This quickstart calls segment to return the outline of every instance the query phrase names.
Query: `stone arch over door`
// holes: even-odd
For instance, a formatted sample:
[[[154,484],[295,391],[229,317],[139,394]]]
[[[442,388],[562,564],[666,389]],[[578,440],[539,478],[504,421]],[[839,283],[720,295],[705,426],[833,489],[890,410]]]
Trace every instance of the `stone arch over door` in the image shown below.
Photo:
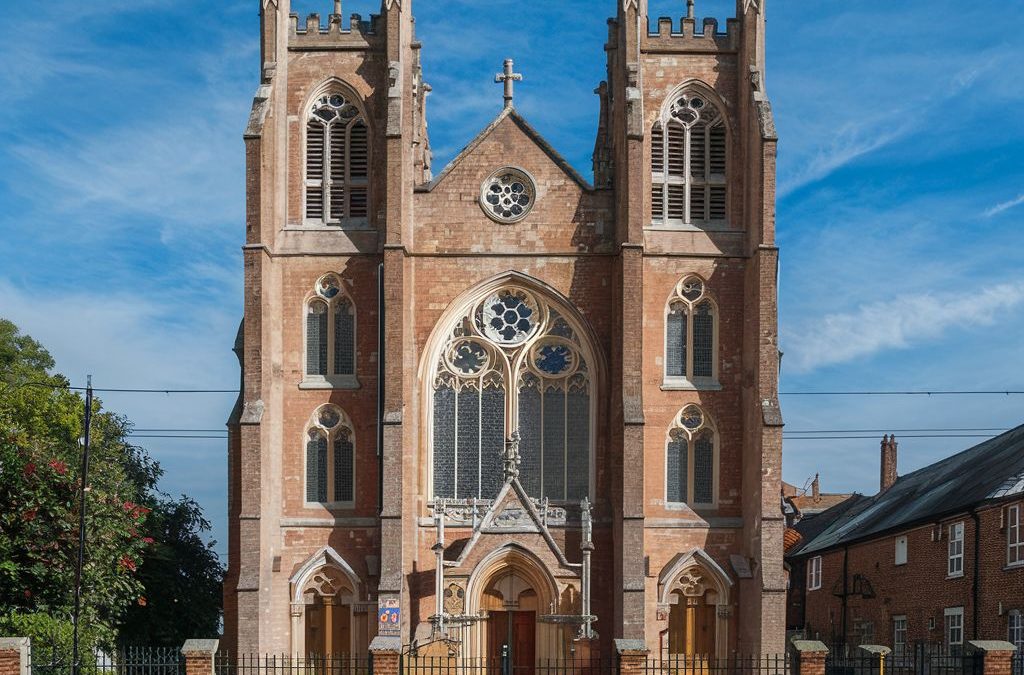
[[[332,547],[325,547],[307,560],[290,578],[291,610],[291,649],[294,654],[308,655],[312,653],[339,654],[355,653],[365,649],[369,639],[364,615],[360,621],[356,615],[356,605],[364,596],[363,584],[350,565]]]
[[[691,650],[695,642],[698,651],[713,651],[698,655],[725,658],[729,652],[729,629],[731,613],[730,593],[734,582],[716,561],[701,548],[677,555],[664,568],[659,576],[658,613],[661,648],[663,652],[670,650],[670,640],[676,640],[671,634],[675,621],[689,621]],[[703,639],[710,639],[714,649],[700,649]],[[713,631],[713,636],[700,637],[700,630]],[[691,622],[698,622],[697,627]]]
[[[467,613],[485,615],[489,618],[479,623],[468,641],[464,656],[485,657],[495,650],[489,639],[489,622],[498,612],[532,612],[535,623],[535,659],[551,659],[561,657],[567,643],[562,627],[541,621],[541,617],[559,612],[560,592],[559,585],[543,561],[536,555],[524,547],[511,543],[492,551],[478,563],[469,579],[466,592]]]

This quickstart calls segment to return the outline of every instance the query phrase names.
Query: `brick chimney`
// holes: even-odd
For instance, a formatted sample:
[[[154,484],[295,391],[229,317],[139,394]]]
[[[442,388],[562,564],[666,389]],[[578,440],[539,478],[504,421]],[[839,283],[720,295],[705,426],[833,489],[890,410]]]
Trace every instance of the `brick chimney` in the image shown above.
[[[884,434],[881,443],[880,482],[880,491],[885,491],[897,481],[898,453],[898,445],[894,435],[886,436]]]
[[[812,498],[814,503],[818,503],[820,500],[820,479],[819,474],[816,474],[812,482]]]

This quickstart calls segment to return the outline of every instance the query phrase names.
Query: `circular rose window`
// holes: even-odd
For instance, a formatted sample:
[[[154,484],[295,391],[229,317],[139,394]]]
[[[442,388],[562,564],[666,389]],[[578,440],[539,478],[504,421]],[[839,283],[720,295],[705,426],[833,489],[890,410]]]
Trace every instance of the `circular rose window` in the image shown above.
[[[487,215],[498,222],[511,223],[522,219],[531,211],[536,198],[536,189],[532,178],[522,170],[511,168],[503,168],[490,176],[484,183],[481,196],[481,205]]]

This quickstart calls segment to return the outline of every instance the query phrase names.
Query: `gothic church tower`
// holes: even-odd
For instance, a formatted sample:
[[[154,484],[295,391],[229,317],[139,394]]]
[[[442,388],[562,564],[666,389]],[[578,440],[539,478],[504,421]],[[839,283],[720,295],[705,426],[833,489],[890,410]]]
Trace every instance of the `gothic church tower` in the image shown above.
[[[225,646],[240,653],[365,653],[375,636],[427,650],[440,644],[464,657],[490,657],[509,647],[519,663],[612,651],[615,638],[642,640],[653,652],[698,655],[782,652],[785,596],[780,508],[781,418],[777,398],[777,252],[774,235],[775,132],[764,83],[765,0],[737,0],[735,20],[697,22],[693,0],[682,19],[662,19],[649,31],[646,0],[618,0],[606,47],[608,78],[597,89],[601,111],[594,156],[594,185],[587,182],[516,112],[514,63],[499,74],[506,102],[491,124],[435,177],[425,113],[427,96],[410,0],[384,0],[378,16],[343,18],[340,0],[327,18],[292,16],[288,0],[261,0],[262,78],[245,135],[248,168],[244,319],[235,345],[242,367],[241,396],[229,422],[229,566],[225,586]]]

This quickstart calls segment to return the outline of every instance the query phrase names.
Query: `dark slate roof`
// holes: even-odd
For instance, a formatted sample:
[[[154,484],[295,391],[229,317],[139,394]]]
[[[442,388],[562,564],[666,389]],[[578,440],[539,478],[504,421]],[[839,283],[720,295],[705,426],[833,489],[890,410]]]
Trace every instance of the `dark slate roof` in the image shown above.
[[[801,543],[789,551],[786,555],[796,555],[801,553],[820,535],[842,517],[863,507],[871,499],[859,494],[847,495],[845,500],[822,512],[803,517],[794,527],[802,538]]]
[[[799,549],[800,555],[824,550],[966,511],[976,505],[989,501],[1024,494],[1024,424],[990,440],[902,477],[890,489],[852,505],[847,502],[813,518],[810,522],[828,516],[832,523],[812,539]],[[843,509],[838,515],[830,514],[834,509]]]

